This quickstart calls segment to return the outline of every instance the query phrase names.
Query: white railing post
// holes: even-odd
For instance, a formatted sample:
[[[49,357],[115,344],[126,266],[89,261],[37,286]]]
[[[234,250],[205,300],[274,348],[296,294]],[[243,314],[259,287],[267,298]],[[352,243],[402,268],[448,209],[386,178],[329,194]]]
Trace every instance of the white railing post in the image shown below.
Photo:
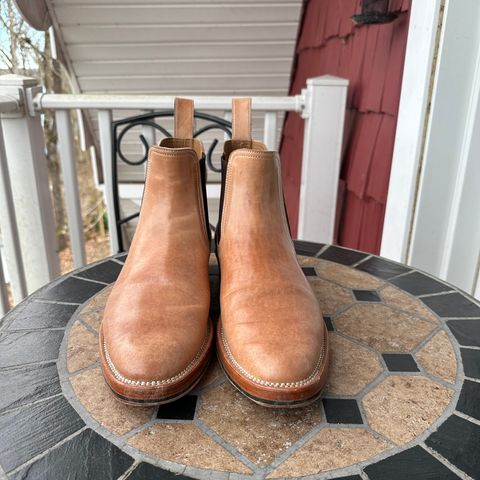
[[[4,243],[6,262],[8,265],[9,274],[14,302],[18,303],[28,294],[26,283],[16,216],[8,166],[6,155],[1,116],[0,118],[0,229]],[[0,114],[15,111],[19,108],[19,104],[11,98],[0,99]],[[4,282],[5,280],[2,269],[2,277],[0,280],[0,289],[2,289],[2,302],[6,294]]]
[[[115,209],[115,202],[113,188],[113,182],[112,159],[113,149],[112,126],[112,114],[111,110],[98,110],[98,119],[100,142],[104,179],[104,193],[108,216],[108,221],[111,253],[116,253],[119,251],[118,235],[118,227],[116,222]]]
[[[150,147],[156,145],[156,130],[154,127],[146,125],[142,125],[142,134]],[[146,174],[147,163],[149,162],[144,162],[143,167],[144,167],[144,171]],[[148,156],[148,149],[145,149],[144,154]],[[151,110],[150,110],[145,112],[146,113],[152,113],[155,111]]]
[[[276,150],[277,125],[277,112],[266,112],[264,118],[264,139],[263,143],[266,145],[269,150]]]
[[[345,113],[348,80],[330,76],[322,76],[307,80],[307,87],[304,91],[305,99],[304,111],[302,115],[305,121],[298,224],[298,239],[326,243],[332,243],[334,239],[335,220]]]
[[[6,285],[5,277],[3,269],[3,264],[1,255],[0,251],[0,317],[2,317],[9,311],[10,307]]]
[[[40,116],[34,113],[30,100],[38,89],[36,79],[14,75],[5,75],[0,78],[0,95],[13,96],[22,107],[18,112],[2,114],[2,122],[6,155],[14,204],[16,208],[16,216],[28,292],[34,291],[60,274],[55,223],[50,191],[43,133]],[[8,258],[8,266],[13,259]]]
[[[64,185],[66,208],[67,208],[70,243],[72,251],[74,268],[78,268],[86,264],[86,257],[83,224],[77,175],[70,114],[70,110],[56,110],[55,115],[58,138],[57,145],[61,163]]]

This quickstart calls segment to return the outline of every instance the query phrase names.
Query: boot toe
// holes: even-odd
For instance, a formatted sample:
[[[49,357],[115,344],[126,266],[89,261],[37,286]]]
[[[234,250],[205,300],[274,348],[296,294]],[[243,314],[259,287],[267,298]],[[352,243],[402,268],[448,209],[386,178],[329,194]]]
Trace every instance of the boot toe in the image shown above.
[[[141,332],[132,328],[124,328],[129,324],[127,316],[125,322],[111,322],[105,317],[100,334],[100,345],[101,365],[108,384],[117,396],[137,403],[161,403],[172,399],[185,393],[196,384],[208,364],[213,336],[211,323],[195,318],[187,322],[178,321],[179,327],[161,328],[162,321],[158,318],[148,320],[144,318]],[[184,328],[190,324],[189,332]]]
[[[325,331],[316,337],[305,338],[303,342],[290,342],[286,340],[287,336],[277,338],[273,341],[267,338],[245,341],[234,337],[230,339],[220,328],[217,341],[220,358],[230,379],[236,386],[253,399],[260,403],[284,405],[301,403],[318,395],[326,381],[326,373],[328,361],[328,339]]]

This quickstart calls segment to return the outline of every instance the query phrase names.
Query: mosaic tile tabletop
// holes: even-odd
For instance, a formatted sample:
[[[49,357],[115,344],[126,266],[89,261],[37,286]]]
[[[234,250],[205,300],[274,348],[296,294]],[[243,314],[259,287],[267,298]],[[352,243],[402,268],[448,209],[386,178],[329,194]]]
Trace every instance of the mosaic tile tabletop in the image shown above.
[[[354,480],[352,479],[480,479],[480,307],[475,300],[451,286],[405,266],[361,252],[305,242],[295,242],[299,261],[320,303],[330,338],[332,355],[329,379],[322,399],[302,409],[268,409],[252,403],[232,387],[215,360],[197,388],[179,401],[156,408],[129,407],[116,401],[103,381],[98,360],[98,332],[105,303],[126,257],[120,255],[77,270],[32,295],[4,318],[0,326],[0,479],[183,479],[302,478]],[[210,268],[212,289],[212,317],[218,317],[219,270],[212,255]]]

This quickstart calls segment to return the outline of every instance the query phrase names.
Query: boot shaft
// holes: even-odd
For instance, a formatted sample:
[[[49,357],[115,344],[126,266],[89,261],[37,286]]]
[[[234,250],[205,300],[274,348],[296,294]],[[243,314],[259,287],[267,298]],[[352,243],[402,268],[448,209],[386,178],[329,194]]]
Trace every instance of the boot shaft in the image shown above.
[[[220,245],[222,237],[229,236],[241,238],[247,242],[250,237],[256,241],[278,242],[290,245],[291,241],[290,231],[284,203],[279,156],[276,152],[267,150],[266,146],[260,142],[252,140],[251,133],[251,99],[234,99],[232,103],[232,123],[233,131],[232,140],[225,142],[222,160],[222,184],[219,220],[216,232],[217,249]]]
[[[181,244],[187,241],[210,244],[210,237],[205,184],[206,176],[205,157],[202,142],[193,138],[193,101],[182,99],[176,99],[175,108],[175,137],[163,139],[159,145],[150,148],[147,163],[145,184],[138,226],[131,249],[147,248],[150,242],[170,244],[173,236]]]

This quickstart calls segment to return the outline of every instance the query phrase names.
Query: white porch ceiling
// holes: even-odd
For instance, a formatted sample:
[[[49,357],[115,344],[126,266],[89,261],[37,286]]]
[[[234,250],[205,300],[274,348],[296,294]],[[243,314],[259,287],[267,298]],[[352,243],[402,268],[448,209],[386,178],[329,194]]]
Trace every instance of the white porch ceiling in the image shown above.
[[[287,95],[291,68],[302,1],[298,0],[244,0],[240,2],[233,0],[203,0],[198,2],[181,0],[144,0],[138,3],[127,0],[49,0],[51,12],[73,75],[80,91],[87,93],[127,93],[189,95]],[[142,179],[143,171],[121,165],[119,178],[124,181]],[[140,155],[142,145],[134,138],[130,138],[126,149],[134,155]],[[257,138],[263,138],[262,118],[254,118],[254,128]],[[114,112],[114,118],[123,118],[127,112]]]

